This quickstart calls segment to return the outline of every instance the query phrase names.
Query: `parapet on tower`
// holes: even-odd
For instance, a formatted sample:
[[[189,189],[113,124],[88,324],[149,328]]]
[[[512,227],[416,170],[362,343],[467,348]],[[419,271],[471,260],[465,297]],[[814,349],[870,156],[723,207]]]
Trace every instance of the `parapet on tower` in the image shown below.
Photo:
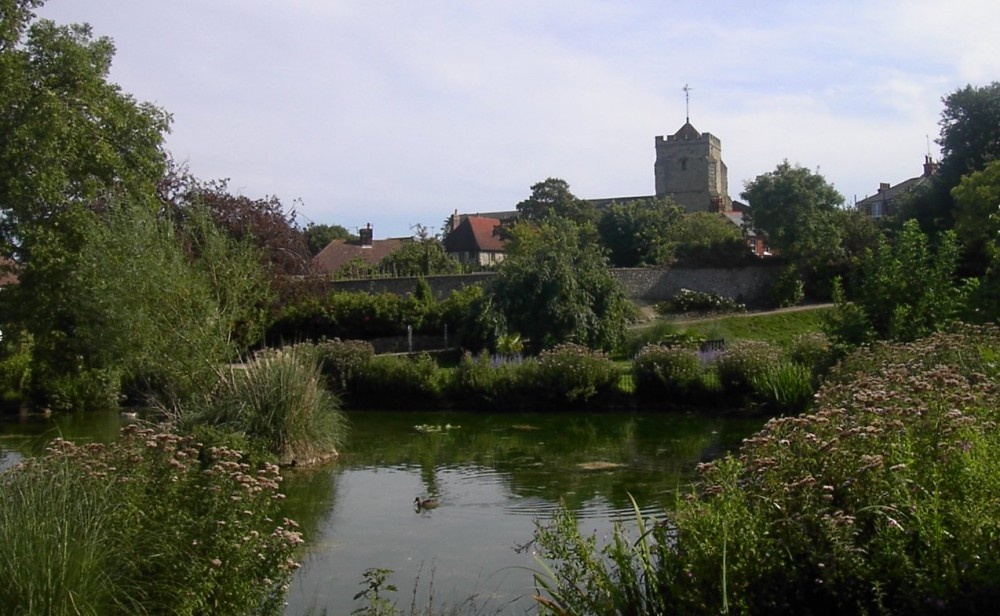
[[[655,137],[656,158],[654,166],[656,197],[670,197],[688,212],[709,211],[726,212],[732,210],[732,202],[728,194],[728,170],[721,156],[721,140],[709,133],[699,133],[688,120],[674,135]]]

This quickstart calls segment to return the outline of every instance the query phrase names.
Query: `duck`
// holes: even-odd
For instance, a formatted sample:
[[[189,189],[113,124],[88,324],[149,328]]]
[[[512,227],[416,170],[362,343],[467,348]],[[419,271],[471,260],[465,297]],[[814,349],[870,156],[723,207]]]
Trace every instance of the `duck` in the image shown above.
[[[418,511],[422,509],[430,509],[437,508],[440,504],[438,499],[434,498],[421,499],[418,495],[414,501],[414,505]]]

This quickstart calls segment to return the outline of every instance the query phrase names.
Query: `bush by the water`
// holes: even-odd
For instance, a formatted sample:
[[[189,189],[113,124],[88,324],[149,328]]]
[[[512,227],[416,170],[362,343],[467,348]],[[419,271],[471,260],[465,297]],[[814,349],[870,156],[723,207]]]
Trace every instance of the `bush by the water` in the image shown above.
[[[527,362],[521,365],[523,387],[534,389],[533,394],[540,399],[548,399],[555,404],[586,403],[597,397],[607,397],[617,392],[622,373],[614,362],[605,354],[579,345],[567,343],[542,352],[536,362]]]
[[[633,363],[633,372],[636,395],[641,398],[665,400],[679,404],[698,402],[707,392],[708,388],[704,379],[705,367],[697,350],[678,346],[649,345],[638,354]]]
[[[304,346],[265,352],[245,364],[231,366],[221,371],[219,383],[213,392],[203,398],[197,408],[177,412],[176,420],[185,430],[200,425],[215,426],[244,436],[278,458],[282,464],[305,463],[335,454],[346,438],[347,423],[338,398],[325,386],[315,351]]]
[[[362,372],[375,355],[374,348],[369,342],[358,340],[324,340],[316,343],[316,351],[321,365],[321,369],[329,384],[337,392],[344,392],[350,389],[354,381]]]
[[[353,381],[356,387],[350,392],[352,401],[358,405],[370,408],[412,408],[416,405],[436,403],[440,401],[446,376],[429,355],[421,354],[412,357],[384,355],[374,357],[366,365],[365,369],[356,375]]]
[[[763,374],[768,367],[778,362],[781,358],[781,350],[766,341],[742,340],[729,345],[716,359],[716,366],[720,381],[724,389],[735,394],[745,394],[753,391],[753,380],[759,375]]]
[[[4,613],[66,616],[83,614],[120,615],[149,614],[280,614],[291,573],[297,566],[291,555],[301,539],[292,520],[274,523],[280,478],[276,465],[250,468],[236,451],[223,448],[204,449],[192,439],[132,427],[124,429],[120,440],[112,445],[77,445],[57,438],[44,454],[0,475],[0,562],[8,564],[0,582],[0,600]]]
[[[571,523],[538,535],[543,556],[555,559],[542,605],[547,613],[811,614],[990,614],[1000,597],[996,580],[1000,570],[1000,454],[1000,328],[964,328],[907,344],[882,343],[850,356],[833,372],[809,415],[772,420],[735,455],[700,467],[701,480],[668,518],[634,541],[619,529],[602,555]],[[606,579],[617,584],[609,609],[577,609],[564,598],[580,596],[580,589],[600,588]]]

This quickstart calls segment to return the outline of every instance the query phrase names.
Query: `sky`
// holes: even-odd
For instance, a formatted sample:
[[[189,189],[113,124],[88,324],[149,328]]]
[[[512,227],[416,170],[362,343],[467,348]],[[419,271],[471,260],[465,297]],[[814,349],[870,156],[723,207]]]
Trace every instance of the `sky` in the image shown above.
[[[174,117],[166,148],[202,180],[229,178],[230,191],[253,198],[275,196],[296,212],[298,223],[339,224],[353,231],[371,222],[376,238],[408,236],[419,224],[438,232],[452,211],[471,213],[514,209],[536,183],[550,177],[564,179],[579,198],[651,195],[654,191],[655,136],[674,134],[686,121],[720,138],[732,197],[738,200],[745,183],[787,161],[821,173],[850,203],[876,192],[880,182],[897,183],[920,174],[927,153],[937,160],[942,98],[965,85],[984,86],[1000,78],[1000,8],[994,0],[781,1],[563,0],[48,0],[37,15],[61,23],[85,22],[115,42],[117,51],[110,79],[136,98],[165,108]]]

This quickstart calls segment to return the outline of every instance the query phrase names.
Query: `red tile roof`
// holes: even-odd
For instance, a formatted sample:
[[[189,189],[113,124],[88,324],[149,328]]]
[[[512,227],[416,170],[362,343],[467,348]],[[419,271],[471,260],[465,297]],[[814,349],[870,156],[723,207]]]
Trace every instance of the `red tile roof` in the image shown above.
[[[448,233],[443,242],[446,252],[450,253],[463,252],[467,253],[490,252],[504,252],[504,245],[500,238],[495,232],[501,223],[498,219],[476,216],[468,216],[462,220],[458,227]]]

